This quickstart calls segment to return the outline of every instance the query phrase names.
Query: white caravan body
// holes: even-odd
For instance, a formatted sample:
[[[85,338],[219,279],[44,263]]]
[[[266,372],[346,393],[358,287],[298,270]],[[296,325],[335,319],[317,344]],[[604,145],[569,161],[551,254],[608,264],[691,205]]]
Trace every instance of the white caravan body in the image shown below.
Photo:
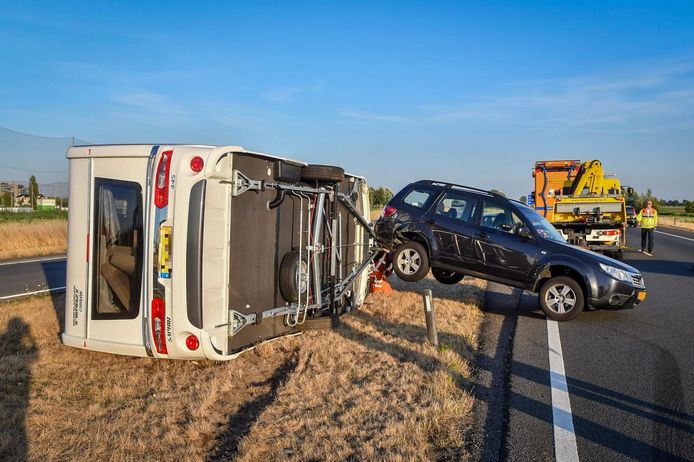
[[[72,147],[68,149],[69,172],[68,256],[64,344],[78,348],[119,354],[162,358],[227,360],[263,341],[299,332],[315,318],[341,315],[360,307],[368,291],[368,270],[372,259],[370,230],[367,225],[369,210],[368,188],[364,179],[350,174],[333,182],[307,179],[302,173],[310,170],[306,163],[248,151],[238,146],[174,145],[96,145]]]

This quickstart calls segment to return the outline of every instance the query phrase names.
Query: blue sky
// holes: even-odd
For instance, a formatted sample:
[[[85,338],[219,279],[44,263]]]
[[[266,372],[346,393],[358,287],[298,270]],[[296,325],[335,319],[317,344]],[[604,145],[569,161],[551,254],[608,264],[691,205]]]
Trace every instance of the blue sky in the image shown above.
[[[623,182],[666,198],[694,198],[694,2],[492,2],[99,2],[3,2],[0,14],[0,127],[48,137],[76,137],[96,143],[151,142],[183,142],[231,144],[314,162],[344,165],[351,172],[365,175],[371,184],[398,188],[419,178],[435,178],[504,191],[515,198],[530,191],[530,171],[536,159],[601,159],[608,171],[618,174]],[[59,181],[67,169],[63,151],[52,149],[23,151],[21,137],[0,132],[0,164],[32,169],[38,164],[47,172],[37,175],[41,182]],[[23,178],[25,173],[0,167],[0,178]]]

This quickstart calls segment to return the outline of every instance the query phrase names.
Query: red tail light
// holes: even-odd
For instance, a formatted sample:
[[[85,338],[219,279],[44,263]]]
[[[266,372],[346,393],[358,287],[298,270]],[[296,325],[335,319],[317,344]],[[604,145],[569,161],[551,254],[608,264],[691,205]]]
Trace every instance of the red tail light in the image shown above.
[[[192,158],[190,163],[190,167],[193,172],[198,173],[202,170],[204,166],[204,162],[202,158],[198,156]]]
[[[158,353],[163,354],[167,354],[167,349],[165,339],[165,303],[163,299],[157,297],[152,300],[151,307],[151,315],[152,329],[155,346]]]
[[[199,346],[199,342],[198,338],[194,335],[190,334],[186,339],[186,345],[188,349],[192,351],[197,350]]]
[[[602,235],[610,236],[619,235],[620,233],[620,231],[615,229],[611,230],[607,230],[603,231]]]
[[[382,216],[383,218],[387,218],[392,216],[397,212],[397,208],[394,207],[389,205],[386,205],[383,210],[382,212]]]
[[[169,183],[171,159],[173,152],[174,151],[170,150],[162,153],[162,155],[159,161],[158,166],[156,171],[154,201],[157,208],[162,208],[168,205],[169,191]]]

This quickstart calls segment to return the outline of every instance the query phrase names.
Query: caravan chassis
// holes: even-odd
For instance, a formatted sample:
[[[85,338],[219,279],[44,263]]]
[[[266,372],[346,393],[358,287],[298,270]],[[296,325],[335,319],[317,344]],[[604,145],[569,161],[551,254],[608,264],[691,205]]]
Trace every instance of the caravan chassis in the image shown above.
[[[337,281],[337,264],[341,262],[342,247],[341,240],[341,215],[337,215],[337,203],[341,203],[371,237],[376,237],[368,222],[353,203],[351,197],[355,197],[360,180],[356,182],[349,195],[337,191],[336,184],[324,183],[315,188],[249,178],[240,171],[234,168],[231,178],[218,181],[231,185],[233,198],[251,191],[277,190],[276,198],[266,204],[268,209],[276,208],[284,199],[286,193],[293,194],[303,199],[314,200],[313,207],[317,207],[315,223],[309,223],[309,238],[313,227],[313,237],[305,246],[299,245],[299,253],[306,251],[313,268],[309,265],[306,271],[299,265],[298,281],[309,280],[313,269],[312,283],[314,291],[314,300],[309,301],[307,289],[305,300],[253,313],[243,314],[229,307],[228,322],[201,330],[200,343],[207,358],[217,360],[231,360],[255,346],[250,346],[232,354],[224,354],[212,345],[211,335],[225,329],[227,338],[235,337],[244,327],[260,324],[266,318],[285,317],[285,324],[297,328],[306,321],[309,312],[320,313],[329,308],[331,317],[348,313],[354,308],[350,288],[355,279],[372,263],[379,251],[370,244],[371,239],[362,246],[367,247],[366,257],[343,279]],[[153,252],[145,252],[143,268],[153,268],[152,281],[152,298],[163,297],[165,288],[159,280],[160,233],[156,232],[167,217],[167,207],[156,208],[152,218],[155,223],[148,223],[145,233],[153,232]],[[145,346],[148,356],[153,356],[151,341],[161,337],[152,335],[150,329],[157,329],[156,323],[158,319],[150,320],[148,310],[144,310],[143,323]],[[153,176],[158,146],[154,146],[150,154],[148,164],[146,199],[148,204],[152,203],[154,187],[152,182],[157,180]],[[327,250],[330,255],[330,286],[327,291],[321,288],[321,260],[310,256],[321,254]],[[337,235],[339,240],[332,239],[328,250],[316,242],[324,225],[331,237]],[[142,300],[148,300],[147,284],[142,284]],[[349,302],[338,308],[337,302],[346,296]],[[329,205],[329,217],[325,217],[326,199]],[[299,232],[303,239],[303,228]],[[300,215],[303,219],[303,209]],[[159,329],[166,328],[160,325]]]

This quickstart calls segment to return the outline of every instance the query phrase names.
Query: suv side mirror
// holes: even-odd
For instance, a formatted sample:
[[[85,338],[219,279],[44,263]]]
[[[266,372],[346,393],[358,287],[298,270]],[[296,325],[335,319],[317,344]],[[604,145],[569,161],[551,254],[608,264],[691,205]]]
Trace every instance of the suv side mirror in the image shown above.
[[[526,239],[530,239],[532,236],[530,229],[526,226],[525,225],[521,225],[516,228],[515,233],[517,235],[521,237]]]

